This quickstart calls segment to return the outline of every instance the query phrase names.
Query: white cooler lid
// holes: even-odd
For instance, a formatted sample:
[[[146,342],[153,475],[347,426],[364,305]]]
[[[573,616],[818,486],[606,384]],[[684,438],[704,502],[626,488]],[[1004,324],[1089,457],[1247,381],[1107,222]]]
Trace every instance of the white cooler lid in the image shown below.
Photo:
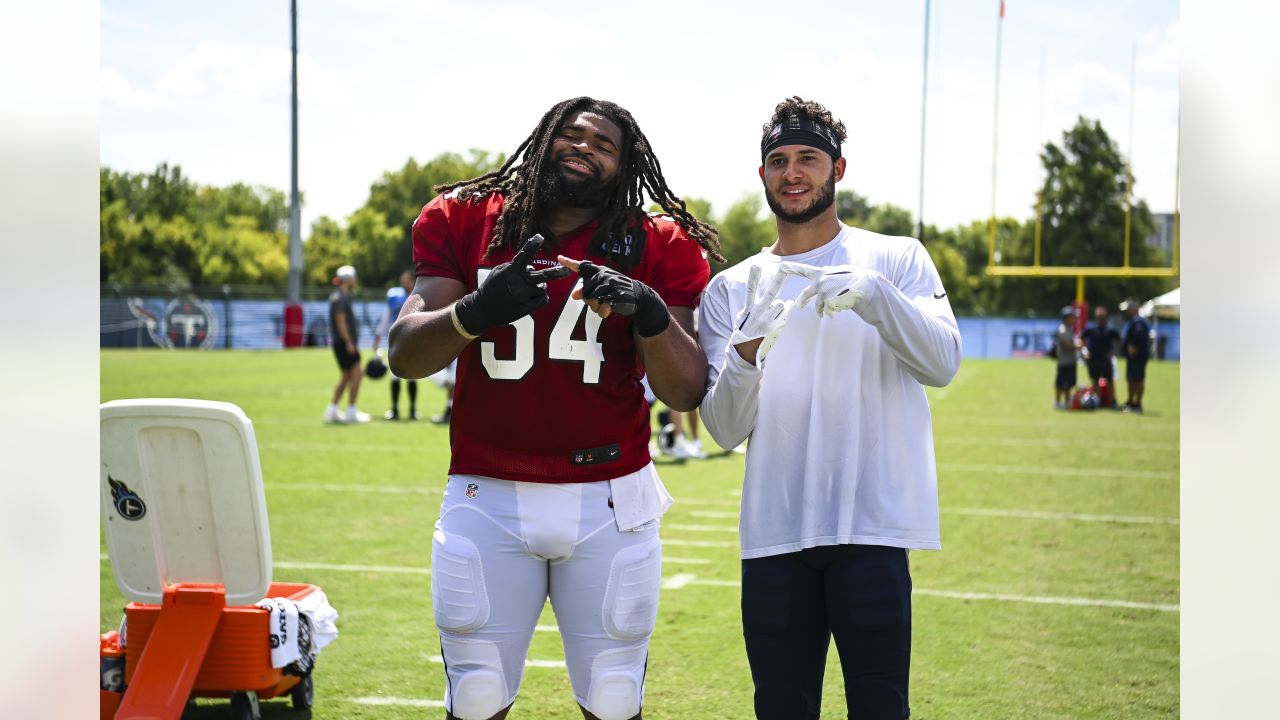
[[[238,406],[230,403],[182,399],[133,399],[108,402],[100,405],[101,494],[104,530],[114,575],[122,594],[131,601],[160,604],[166,584],[189,582],[220,583],[226,586],[227,605],[253,604],[264,597],[271,582],[272,566],[268,519],[258,453],[252,423]]]

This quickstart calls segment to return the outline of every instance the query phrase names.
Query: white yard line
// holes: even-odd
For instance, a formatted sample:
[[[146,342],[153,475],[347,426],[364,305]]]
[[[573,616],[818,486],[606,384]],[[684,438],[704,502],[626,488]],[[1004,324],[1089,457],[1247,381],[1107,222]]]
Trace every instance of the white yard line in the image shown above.
[[[1065,520],[1088,522],[1149,524],[1166,524],[1176,525],[1180,524],[1179,518],[1152,516],[1131,516],[1057,512],[1009,509],[967,508],[942,508],[941,512],[945,514],[1022,518],[1030,519]]]
[[[724,587],[740,587],[740,581],[721,580],[711,579],[694,579],[696,580],[691,580],[689,584],[693,584],[709,586]]]
[[[719,498],[705,498],[697,497],[695,498],[676,498],[676,503],[686,503],[698,506],[726,506],[739,507],[741,503],[739,499]],[[740,489],[735,491],[740,495]]]
[[[1112,607],[1153,610],[1167,612],[1180,612],[1178,605],[1106,599],[1034,596],[1007,594],[962,592],[913,588],[913,594],[917,595],[967,600],[991,600],[1040,604],[1050,604],[1076,606]],[[663,583],[663,589],[679,589],[693,585],[724,587],[740,587],[740,581],[719,580],[711,579],[703,580],[687,574],[680,574]]]
[[[688,514],[694,517],[717,519],[738,519],[740,513],[727,511],[693,511]]]
[[[1112,607],[1153,610],[1167,612],[1180,612],[1180,606],[1171,604],[1147,603],[1105,599],[1027,596],[1007,594],[975,593],[933,590],[914,588],[912,594],[964,600],[988,600],[1078,606]]]
[[[284,569],[300,569],[321,570],[343,572],[374,572],[429,575],[432,571],[428,568],[408,566],[365,565],[355,564],[338,564],[285,561],[281,560],[272,562],[274,567]],[[686,558],[666,557],[664,562],[683,564],[710,564],[712,560],[700,558]],[[105,554],[100,554],[100,561],[107,561],[110,557]]]
[[[1179,519],[1174,517],[1113,515],[998,508],[952,508],[942,507],[941,512],[945,514],[951,514],[1029,519],[1068,520],[1089,522],[1180,525]],[[738,513],[718,511],[695,511],[688,513],[694,517],[712,519],[738,519]],[[671,524],[665,526],[673,529],[694,530],[694,526]],[[721,527],[726,532],[737,528]],[[705,526],[706,531],[711,531],[712,526]]]
[[[1112,607],[1155,610],[1169,612],[1180,612],[1180,606],[1172,604],[1148,603],[1106,599],[1030,596],[1007,594],[977,593],[914,588],[912,594],[966,600],[993,600],[1042,604]],[[286,561],[276,561],[276,567],[346,571],[430,574],[430,569],[396,566],[334,565],[318,563],[293,563]],[[662,581],[662,588],[672,590],[680,589],[693,585],[724,587],[740,587],[740,581],[701,579],[691,573],[680,573]],[[563,661],[549,661],[527,660],[526,667],[564,667]],[[555,631],[556,626],[540,626],[534,628],[541,631]],[[713,546],[732,546],[734,543],[707,543]],[[428,656],[434,662],[444,662],[440,656]],[[100,554],[100,559],[106,561],[108,556]],[[668,544],[673,541],[663,541]]]
[[[738,547],[738,543],[734,542],[703,541],[691,540],[684,540],[663,538],[661,543],[665,546],[697,547],[712,548],[719,548]]]
[[[685,573],[680,573],[663,580],[661,584],[661,589],[679,589],[696,579],[696,575]]]
[[[1061,468],[1042,466],[1013,466],[982,464],[969,464],[939,463],[937,468],[941,471],[965,473],[1015,474],[1035,476],[1067,476],[1097,478],[1136,478],[1173,479],[1177,473],[1166,471],[1126,470],[1100,467],[1072,468]]]
[[[431,571],[427,568],[406,566],[363,565],[355,564],[337,564],[285,561],[273,561],[273,567],[287,569],[322,570],[346,572],[372,572],[395,573],[429,575]]]
[[[259,442],[259,450],[310,451],[334,451],[334,445],[325,443]],[[386,444],[373,444],[359,443],[343,448],[343,451],[371,452],[386,453],[396,452],[411,453],[412,449],[409,445]]]
[[[325,484],[307,483],[274,483],[264,483],[264,489],[271,490],[326,492],[351,492],[401,494],[422,494],[442,496],[444,491],[442,487],[401,486],[334,483]]]
[[[367,697],[350,698],[350,702],[358,704],[374,706],[395,706],[429,708],[442,708],[446,706],[443,700],[373,696]]]
[[[994,435],[978,436],[960,436],[940,433],[935,439],[936,444],[959,444],[969,446],[1053,447],[1074,447],[1080,443],[1074,439],[1042,438],[1013,438]],[[1165,443],[1141,443],[1100,440],[1089,440],[1089,449],[1173,451],[1179,447],[1179,442],[1175,439]]]
[[[935,427],[939,424],[956,424],[963,425],[965,430],[972,431],[984,428],[1012,428],[1027,432],[1043,431],[1047,434],[1061,429],[1061,420],[1057,417],[1051,417],[1049,410],[1046,406],[1045,419],[1040,421],[1006,420],[996,415],[962,415],[945,412],[932,414]],[[1168,438],[1177,442],[1180,432],[1176,425],[1159,425],[1140,422],[1127,424],[1124,433],[1131,438],[1139,437],[1148,438]],[[1119,420],[1124,413],[1112,411],[1100,410],[1093,414],[1094,417],[1114,417]],[[1073,412],[1068,415],[1083,414]],[[1083,413],[1084,417],[1089,417],[1088,413]]]
[[[526,659],[525,663],[525,667],[542,668],[566,668],[565,661],[561,660],[546,660]],[[438,655],[427,655],[428,661],[438,664],[443,664],[444,660],[442,656]]]
[[[935,391],[930,398],[930,402],[942,402],[953,391],[964,384],[980,371],[974,366],[962,366],[960,370],[948,385]]]

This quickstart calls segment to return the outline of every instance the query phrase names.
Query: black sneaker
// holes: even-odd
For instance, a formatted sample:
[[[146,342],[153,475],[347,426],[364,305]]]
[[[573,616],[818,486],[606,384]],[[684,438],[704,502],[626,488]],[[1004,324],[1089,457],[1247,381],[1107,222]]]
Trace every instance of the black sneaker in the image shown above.
[[[418,412],[415,408],[411,408],[409,412],[408,419],[412,421],[416,421],[420,419]]]
[[[448,424],[450,421],[451,409],[446,409],[443,413],[431,416],[431,422],[435,424]]]
[[[392,421],[397,421],[399,418],[398,410],[394,408],[387,411],[383,416],[385,420]]]

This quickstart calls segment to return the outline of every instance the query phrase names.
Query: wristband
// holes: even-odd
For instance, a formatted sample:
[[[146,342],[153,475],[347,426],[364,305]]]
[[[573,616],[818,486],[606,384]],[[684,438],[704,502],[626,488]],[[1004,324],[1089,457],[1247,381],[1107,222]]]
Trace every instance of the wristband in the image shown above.
[[[458,303],[455,302],[450,309],[450,316],[455,329],[464,339],[472,340],[480,336],[478,335],[469,333],[462,324],[457,315],[457,309]]]

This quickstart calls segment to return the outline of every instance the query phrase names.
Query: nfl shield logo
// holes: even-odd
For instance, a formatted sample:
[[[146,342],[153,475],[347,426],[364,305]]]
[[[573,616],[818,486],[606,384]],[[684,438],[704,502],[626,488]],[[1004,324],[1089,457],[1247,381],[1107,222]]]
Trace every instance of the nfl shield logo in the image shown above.
[[[472,482],[467,484],[466,493],[465,493],[468,498],[476,498],[478,491],[478,484]]]

